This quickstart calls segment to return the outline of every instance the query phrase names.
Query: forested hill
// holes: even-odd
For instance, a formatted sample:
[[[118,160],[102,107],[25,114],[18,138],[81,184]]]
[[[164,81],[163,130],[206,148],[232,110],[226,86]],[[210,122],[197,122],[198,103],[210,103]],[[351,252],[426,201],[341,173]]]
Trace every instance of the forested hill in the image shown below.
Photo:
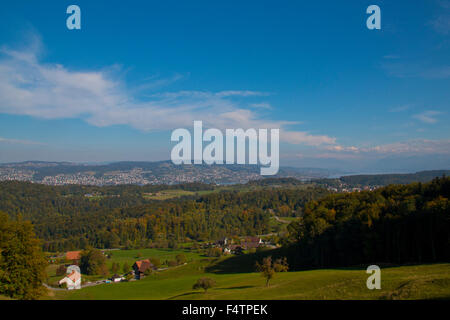
[[[391,184],[406,184],[414,182],[428,182],[436,177],[449,176],[450,174],[450,170],[434,170],[430,171],[421,171],[416,173],[406,174],[388,174],[366,175],[360,175],[342,176],[339,180],[349,185],[356,186],[385,186]]]
[[[342,266],[385,263],[417,263],[443,261],[450,261],[450,177],[435,179],[428,183],[414,183],[407,185],[392,185],[375,190],[341,194],[332,194],[318,201],[311,201],[306,205],[303,216],[297,221],[290,224],[286,247],[290,249],[289,257],[291,265],[309,267]]]
[[[305,204],[309,201],[323,197],[329,193],[326,189],[315,187],[258,189],[253,191],[217,191],[195,196],[158,201],[149,200],[141,195],[157,186],[88,187],[84,186],[48,186],[23,182],[1,182],[0,187],[0,209],[13,217],[20,215],[25,219],[32,221],[38,237],[44,241],[46,251],[60,251],[83,248],[89,245],[99,248],[165,246],[171,246],[179,242],[205,240],[216,240],[221,237],[265,234],[271,232],[270,218],[274,214],[281,216],[299,216]],[[207,185],[185,185],[186,189],[200,189],[211,188]],[[86,191],[97,192],[98,196],[86,197]]]

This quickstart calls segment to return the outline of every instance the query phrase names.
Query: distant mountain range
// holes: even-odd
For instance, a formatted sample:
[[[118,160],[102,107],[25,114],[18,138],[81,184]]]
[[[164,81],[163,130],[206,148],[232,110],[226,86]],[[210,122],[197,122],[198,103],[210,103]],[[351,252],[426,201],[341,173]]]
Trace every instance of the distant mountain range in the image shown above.
[[[343,171],[314,168],[281,167],[277,176],[265,177],[260,175],[260,165],[175,165],[170,161],[148,162],[117,162],[102,164],[85,164],[66,162],[27,161],[27,162],[0,164],[0,181],[11,180],[27,181],[52,185],[80,184],[85,185],[112,185],[133,184],[137,185],[154,184],[174,184],[195,182],[219,184],[240,184],[265,178],[294,178],[302,181],[313,180],[317,182],[324,181],[327,185],[339,183],[352,186],[383,185],[394,183],[426,182],[438,176],[450,175],[450,170],[442,170],[422,171],[414,173],[384,174],[350,174]]]
[[[174,165],[171,161],[149,162],[117,162],[105,164],[84,164],[65,162],[26,161],[28,162],[0,164],[0,180],[15,180],[28,181],[53,185],[74,184],[100,185],[135,184],[171,184],[191,182],[197,182],[221,184],[245,183],[249,181],[263,178],[260,174],[260,166],[255,165]],[[291,177],[302,180],[325,178],[340,174],[335,170],[312,168],[304,168],[282,167],[276,177]]]

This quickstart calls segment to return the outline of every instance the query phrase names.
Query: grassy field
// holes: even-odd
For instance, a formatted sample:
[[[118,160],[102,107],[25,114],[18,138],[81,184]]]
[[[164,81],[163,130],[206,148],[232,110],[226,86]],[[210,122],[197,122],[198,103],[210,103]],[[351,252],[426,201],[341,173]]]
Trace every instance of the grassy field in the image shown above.
[[[178,197],[185,196],[195,195],[195,192],[183,190],[175,189],[173,190],[164,190],[152,193],[147,193],[143,194],[144,199],[155,200],[165,200]]]
[[[201,196],[206,195],[212,193],[232,191],[248,192],[268,189],[264,186],[254,185],[245,185],[237,184],[235,185],[229,185],[217,186],[211,190],[189,191],[188,190],[176,189],[163,190],[151,193],[145,193],[142,195],[145,199],[150,200],[164,200],[178,198],[184,196]],[[288,188],[302,190],[307,188],[313,186],[313,184],[305,184],[304,185],[292,186],[286,185],[282,187]],[[101,196],[94,196],[90,198],[95,200],[101,198]],[[272,186],[272,188],[277,188],[276,186]]]
[[[188,191],[189,190],[176,189],[162,190],[157,192],[151,193],[143,193],[143,197],[148,200],[164,200],[178,198],[184,196],[201,196],[206,195],[211,193],[215,193],[225,191],[231,191],[235,190],[244,191],[251,191],[255,190],[255,187],[249,187],[245,188],[238,186],[223,186],[217,187],[212,190]]]
[[[111,258],[106,260],[108,269],[110,271],[113,262],[119,263],[120,267],[119,273],[122,273],[122,268],[125,262],[130,267],[133,265],[135,261],[150,258],[158,258],[162,264],[162,267],[166,267],[165,261],[174,260],[178,254],[183,254],[186,258],[187,262],[191,263],[196,260],[202,258],[201,254],[196,252],[180,248],[176,250],[170,249],[156,249],[117,250],[106,250],[111,256]],[[48,278],[47,283],[53,286],[57,286],[57,282],[64,277],[56,275],[57,264],[52,264],[47,267],[47,272]],[[92,276],[83,276],[85,280],[93,281],[107,278],[105,276],[97,275]]]
[[[271,282],[269,287],[265,287],[265,280],[259,273],[208,273],[204,270],[213,263],[215,259],[199,257],[186,265],[176,267],[151,275],[140,281],[105,284],[74,291],[62,291],[52,292],[48,299],[233,299],[237,300],[254,299],[450,299],[450,264],[438,264],[381,268],[381,290],[369,290],[366,286],[367,275],[365,269],[327,269],[278,273]],[[199,277],[212,277],[218,284],[205,294],[201,291],[192,289],[192,286]]]
[[[197,253],[193,251],[182,249],[152,249],[144,249],[122,250],[117,250],[105,251],[112,255],[112,259],[107,259],[107,264],[110,268],[113,262],[119,263],[122,266],[126,262],[130,267],[136,260],[140,260],[150,258],[157,258],[163,263],[169,260],[174,260],[178,254],[183,254],[186,258],[188,262],[200,259],[201,257],[200,253]]]

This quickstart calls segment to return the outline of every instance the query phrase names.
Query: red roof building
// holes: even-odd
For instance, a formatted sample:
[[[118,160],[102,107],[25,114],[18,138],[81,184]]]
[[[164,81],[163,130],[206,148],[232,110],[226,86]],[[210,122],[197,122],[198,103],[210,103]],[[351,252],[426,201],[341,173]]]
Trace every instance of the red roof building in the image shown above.
[[[66,252],[66,259],[69,260],[76,261],[80,260],[81,252],[82,251],[70,251]]]
[[[153,270],[154,266],[150,261],[149,259],[144,259],[146,260],[140,260],[135,262],[133,266],[133,268],[135,276],[136,279],[140,279],[148,269],[152,268]]]

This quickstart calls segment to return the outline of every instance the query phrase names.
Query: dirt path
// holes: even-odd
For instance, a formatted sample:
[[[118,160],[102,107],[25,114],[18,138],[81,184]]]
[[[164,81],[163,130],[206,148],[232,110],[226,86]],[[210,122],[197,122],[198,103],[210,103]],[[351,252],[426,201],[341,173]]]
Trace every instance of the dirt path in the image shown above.
[[[274,217],[278,222],[288,224],[290,223],[290,221],[284,220],[275,215],[274,216]]]

